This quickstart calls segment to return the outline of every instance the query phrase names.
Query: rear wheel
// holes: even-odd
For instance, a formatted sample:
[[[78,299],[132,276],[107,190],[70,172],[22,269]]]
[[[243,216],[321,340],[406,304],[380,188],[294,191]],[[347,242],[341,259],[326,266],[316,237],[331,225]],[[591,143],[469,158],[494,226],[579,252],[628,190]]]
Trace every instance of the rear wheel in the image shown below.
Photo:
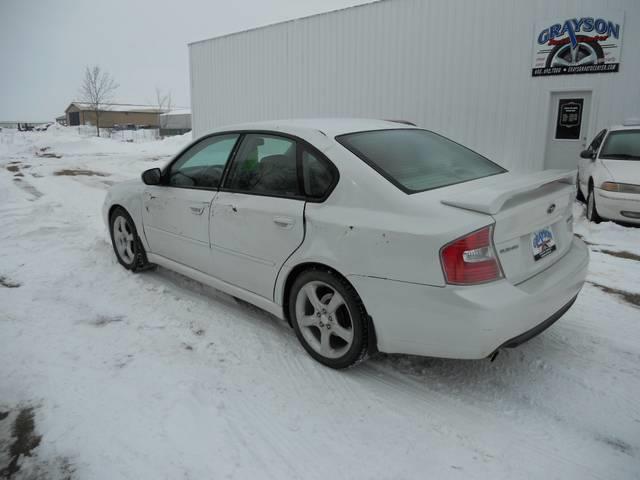
[[[304,272],[294,281],[289,299],[289,312],[296,335],[303,346],[314,359],[331,368],[340,369],[355,365],[366,358],[369,332],[366,312],[361,300],[351,285],[344,279],[331,272],[313,269]]]
[[[594,189],[592,185],[589,190],[589,193],[587,201],[587,219],[592,222],[596,223],[600,223],[601,219],[597,211]]]
[[[125,268],[134,272],[145,268],[149,266],[144,249],[136,229],[135,224],[128,213],[122,208],[118,207],[112,213],[110,219],[110,231],[113,248],[119,263]]]

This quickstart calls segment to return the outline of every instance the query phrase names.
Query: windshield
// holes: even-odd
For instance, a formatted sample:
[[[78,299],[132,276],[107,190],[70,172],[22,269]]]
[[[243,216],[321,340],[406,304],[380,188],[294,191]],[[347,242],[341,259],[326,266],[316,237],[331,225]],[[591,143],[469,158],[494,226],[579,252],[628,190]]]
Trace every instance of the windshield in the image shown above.
[[[409,194],[473,180],[506,172],[506,170],[475,152],[442,136],[429,131],[418,129],[390,129],[341,135],[335,139],[367,163],[400,189]]]
[[[634,160],[640,160],[640,130],[623,130],[611,132],[607,138],[603,147],[600,153],[600,158],[607,159]]]

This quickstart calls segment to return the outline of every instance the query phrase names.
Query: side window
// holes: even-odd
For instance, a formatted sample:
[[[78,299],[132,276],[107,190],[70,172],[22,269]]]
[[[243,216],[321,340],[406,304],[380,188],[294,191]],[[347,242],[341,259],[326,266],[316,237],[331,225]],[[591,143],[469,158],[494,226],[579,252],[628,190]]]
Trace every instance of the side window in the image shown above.
[[[183,153],[181,157],[172,164],[168,172],[168,185],[178,187],[215,188],[219,187],[224,168],[238,138],[239,134],[229,134],[209,137],[199,142]]]
[[[600,147],[605,136],[607,131],[606,129],[605,129],[598,133],[589,146],[589,150],[593,152],[597,152]]]
[[[311,198],[323,198],[333,183],[334,179],[334,174],[326,162],[313,153],[305,149],[302,154],[302,162],[304,189],[307,196]]]
[[[237,191],[284,196],[300,196],[296,158],[296,142],[286,138],[263,134],[247,134],[243,141],[231,167],[224,187]]]

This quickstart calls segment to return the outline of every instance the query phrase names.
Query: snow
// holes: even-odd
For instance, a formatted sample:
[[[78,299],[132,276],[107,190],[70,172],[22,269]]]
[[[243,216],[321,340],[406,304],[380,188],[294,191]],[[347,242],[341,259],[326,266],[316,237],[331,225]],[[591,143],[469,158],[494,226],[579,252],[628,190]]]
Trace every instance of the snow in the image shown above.
[[[162,112],[165,111],[156,105],[122,104],[108,104],[100,104],[100,111],[125,112],[138,112],[145,113],[143,112],[154,113]],[[81,110],[93,110],[94,106],[90,103],[74,102],[70,105],[74,105]]]
[[[575,231],[591,244],[592,260],[588,282],[574,307],[554,327],[517,349],[501,353],[495,361],[462,361],[381,355],[353,369],[336,373],[316,363],[302,350],[290,328],[264,312],[165,269],[132,275],[116,263],[99,210],[109,184],[138,176],[142,170],[161,165],[190,141],[190,135],[137,144],[79,136],[76,130],[55,125],[46,132],[0,133],[0,281],[15,288],[0,286],[0,412],[33,407],[40,444],[22,460],[18,479],[46,471],[46,478],[113,479],[206,479],[496,478],[627,479],[640,477],[640,310],[617,291],[640,294],[640,229],[609,223],[587,224],[581,204],[575,204]],[[63,170],[86,170],[107,176],[53,175]],[[0,471],[5,465],[8,439],[0,437]],[[10,416],[0,422],[0,435],[9,431]]]
[[[162,117],[174,116],[185,115],[190,115],[191,113],[191,109],[187,108],[184,108],[180,109],[175,109],[160,115]]]

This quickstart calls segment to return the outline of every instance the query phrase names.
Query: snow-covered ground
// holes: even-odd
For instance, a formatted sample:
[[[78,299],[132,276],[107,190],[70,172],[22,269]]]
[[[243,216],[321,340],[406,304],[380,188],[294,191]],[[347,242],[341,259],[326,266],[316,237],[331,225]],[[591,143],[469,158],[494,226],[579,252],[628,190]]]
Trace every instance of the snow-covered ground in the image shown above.
[[[143,479],[287,479],[524,478],[619,479],[640,478],[640,229],[605,223],[597,226],[586,223],[580,204],[575,206],[576,232],[591,244],[592,260],[588,282],[574,307],[551,329],[517,349],[504,352],[494,361],[461,361],[381,355],[354,369],[338,372],[322,367],[306,354],[289,328],[266,313],[164,269],[132,275],[117,264],[99,211],[108,186],[160,164],[189,141],[189,136],[136,144],[80,137],[73,130],[54,126],[46,133],[0,133],[0,471],[10,464],[11,449],[25,453],[12,468],[22,467],[12,478]]]

